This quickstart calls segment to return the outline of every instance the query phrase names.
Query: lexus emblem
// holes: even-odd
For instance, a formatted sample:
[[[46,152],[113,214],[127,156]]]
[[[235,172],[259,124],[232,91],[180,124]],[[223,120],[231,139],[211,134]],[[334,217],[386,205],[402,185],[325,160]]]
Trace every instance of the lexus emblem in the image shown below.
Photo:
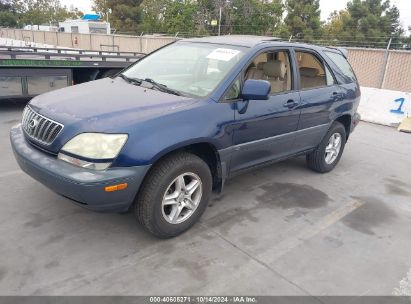
[[[34,119],[31,119],[28,124],[28,126],[30,129],[34,129],[38,124],[38,120]]]

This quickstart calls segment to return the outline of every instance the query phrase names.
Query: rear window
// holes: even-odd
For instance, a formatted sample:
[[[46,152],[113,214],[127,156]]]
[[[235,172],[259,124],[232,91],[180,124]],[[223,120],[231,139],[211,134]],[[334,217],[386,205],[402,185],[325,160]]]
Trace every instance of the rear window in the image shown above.
[[[356,77],[351,67],[346,58],[342,55],[337,53],[325,51],[326,55],[338,66],[345,76],[349,78],[352,82],[356,81]]]

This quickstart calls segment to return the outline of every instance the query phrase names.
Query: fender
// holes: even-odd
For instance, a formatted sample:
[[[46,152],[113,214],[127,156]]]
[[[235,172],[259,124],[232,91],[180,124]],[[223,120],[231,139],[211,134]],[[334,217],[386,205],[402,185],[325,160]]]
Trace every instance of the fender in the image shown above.
[[[229,103],[217,103],[210,99],[202,102],[197,103],[166,115],[136,124],[133,128],[134,129],[122,151],[114,163],[115,166],[134,166],[149,165],[154,163],[163,156],[173,151],[189,146],[203,143],[211,145],[217,151],[228,147],[232,145],[232,140],[233,130],[235,122],[234,117],[234,111]]]

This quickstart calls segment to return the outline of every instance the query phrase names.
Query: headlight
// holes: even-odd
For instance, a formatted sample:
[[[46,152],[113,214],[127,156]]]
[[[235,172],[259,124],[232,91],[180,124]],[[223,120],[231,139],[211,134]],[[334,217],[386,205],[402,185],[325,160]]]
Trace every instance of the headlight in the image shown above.
[[[104,170],[110,165],[112,160],[117,156],[127,140],[128,136],[127,134],[114,134],[92,133],[82,133],[69,140],[63,147],[59,153],[58,158],[81,167],[99,170]],[[81,158],[86,158],[87,160],[75,158],[78,156]]]

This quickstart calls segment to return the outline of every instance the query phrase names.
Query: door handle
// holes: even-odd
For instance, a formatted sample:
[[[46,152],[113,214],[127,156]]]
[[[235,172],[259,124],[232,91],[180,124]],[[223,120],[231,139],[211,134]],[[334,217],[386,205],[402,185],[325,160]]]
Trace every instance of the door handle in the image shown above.
[[[343,98],[342,94],[338,92],[333,92],[332,95],[333,99],[335,99],[337,101],[344,99]]]
[[[288,100],[284,105],[284,107],[292,108],[298,105],[299,104],[292,99]]]

